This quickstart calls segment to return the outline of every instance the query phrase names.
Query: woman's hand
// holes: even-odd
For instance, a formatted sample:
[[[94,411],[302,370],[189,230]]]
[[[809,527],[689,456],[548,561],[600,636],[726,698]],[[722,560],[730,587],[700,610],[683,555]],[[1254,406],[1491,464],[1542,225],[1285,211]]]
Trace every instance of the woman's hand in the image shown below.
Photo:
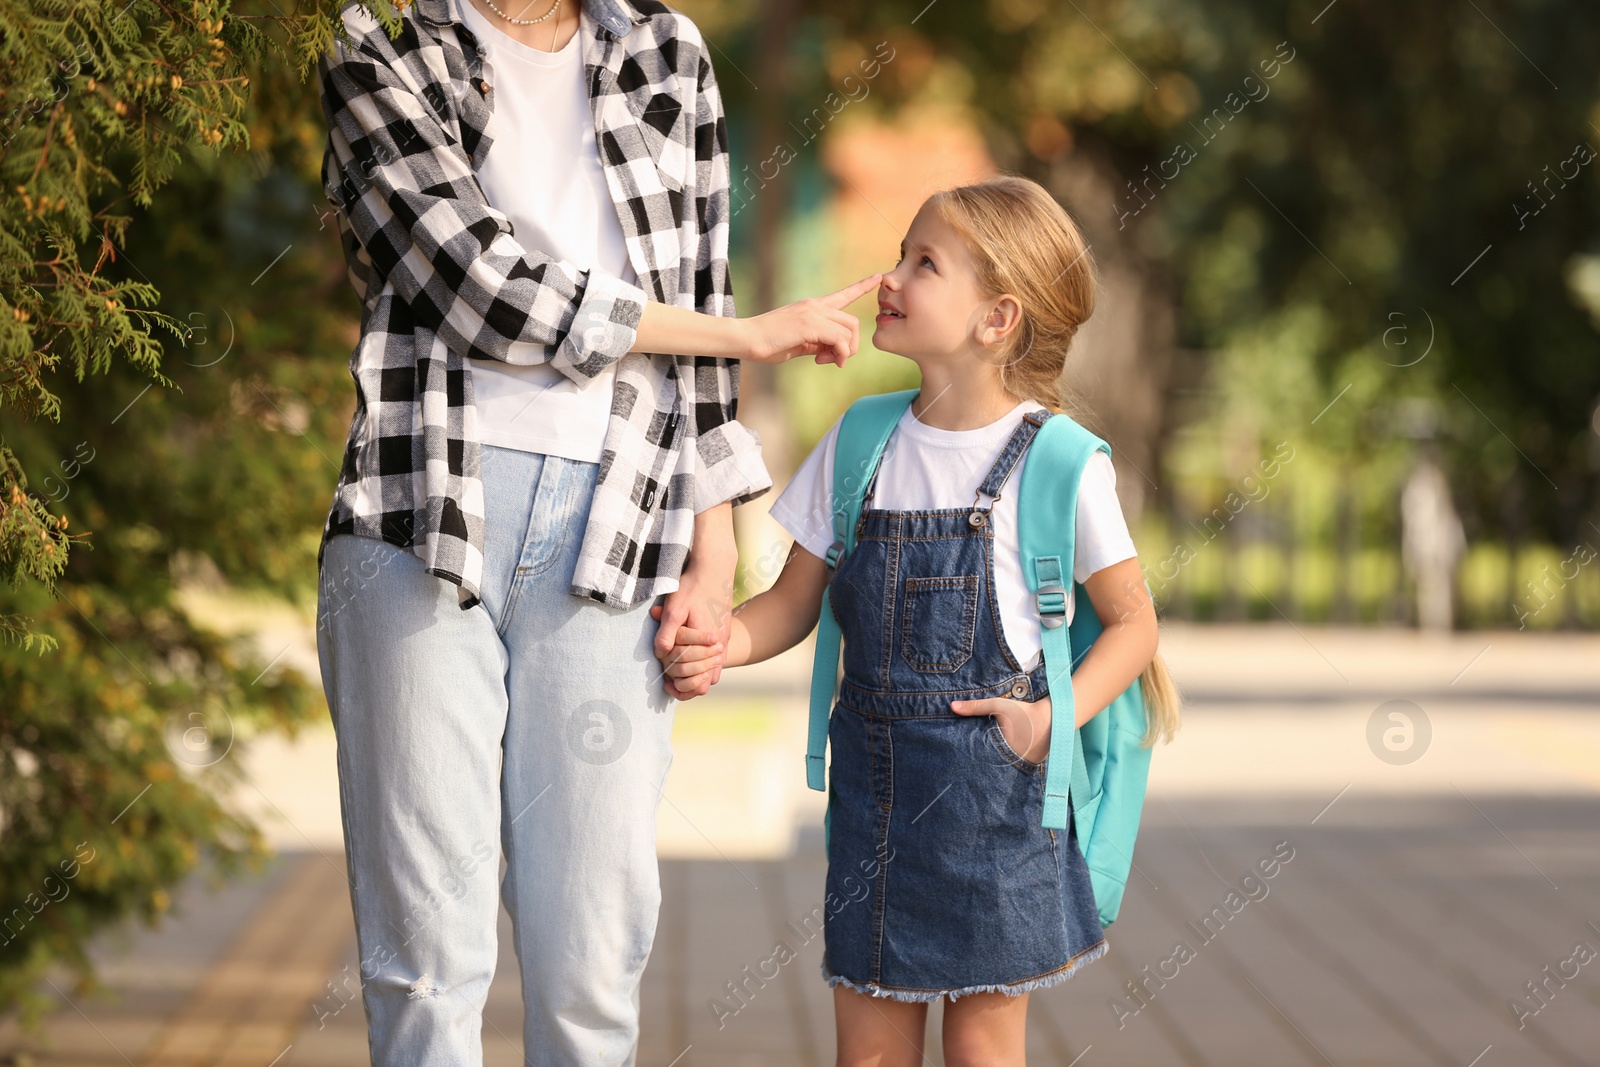
[[[875,274],[825,296],[797,301],[749,319],[720,317],[653,301],[646,304],[636,328],[632,352],[680,354],[751,360],[777,365],[797,356],[816,355],[816,363],[842,365],[859,348],[860,320],[843,309],[878,284],[882,276]]]
[[[841,366],[859,347],[860,321],[843,309],[880,283],[881,274],[874,274],[825,296],[799,300],[742,322],[749,335],[749,359],[768,364],[780,364],[798,356],[815,355],[817,365],[830,364]]]
[[[716,632],[681,626],[676,631],[675,642],[669,649],[657,651],[666,679],[665,686],[668,692],[682,699],[704,694],[718,679],[726,657],[726,645]],[[651,616],[659,618],[662,605],[651,607]]]
[[[952,711],[959,715],[972,716],[992,715],[996,718],[1007,744],[1024,759],[1034,763],[1043,762],[1048,754],[1051,729],[1051,701],[1047,695],[1033,702],[998,697],[979,700],[959,700],[951,702]]]
[[[693,571],[685,569],[678,589],[650,609],[651,616],[662,623],[655,644],[655,652],[664,669],[666,690],[676,699],[686,700],[705,695],[719,679],[726,646],[726,633],[731,615],[724,603],[719,604],[713,594],[717,583],[704,581]],[[705,657],[693,673],[678,669],[677,662],[687,645],[694,647],[697,657]],[[669,630],[674,634],[670,639],[665,637]]]
[[[726,501],[695,514],[692,545],[677,587],[649,612],[659,623],[654,639],[654,652],[665,668],[674,647],[682,642],[680,635],[686,627],[713,635],[720,650],[725,649],[731,624],[731,609],[738,555],[732,520],[732,504]],[[682,701],[706,694],[720,676],[721,657],[691,684],[679,677],[677,685],[670,677],[666,684],[667,691]]]

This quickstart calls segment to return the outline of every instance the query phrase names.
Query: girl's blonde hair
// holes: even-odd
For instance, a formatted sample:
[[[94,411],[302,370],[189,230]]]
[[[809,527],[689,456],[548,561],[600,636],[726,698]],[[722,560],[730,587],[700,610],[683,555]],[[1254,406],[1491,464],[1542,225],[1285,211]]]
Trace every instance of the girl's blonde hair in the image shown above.
[[[1066,411],[1066,399],[1062,382],[1068,353],[1077,332],[1093,313],[1097,291],[1094,266],[1086,239],[1063,207],[1038,183],[1017,175],[1003,175],[936,193],[927,202],[937,215],[962,236],[973,259],[980,288],[990,294],[1010,293],[1022,306],[1019,326],[996,353],[1002,387],[1016,398],[1037,400],[1056,413]],[[1149,719],[1143,743],[1148,748],[1160,740],[1171,740],[1179,724],[1181,699],[1174,681],[1158,653],[1140,676]]]

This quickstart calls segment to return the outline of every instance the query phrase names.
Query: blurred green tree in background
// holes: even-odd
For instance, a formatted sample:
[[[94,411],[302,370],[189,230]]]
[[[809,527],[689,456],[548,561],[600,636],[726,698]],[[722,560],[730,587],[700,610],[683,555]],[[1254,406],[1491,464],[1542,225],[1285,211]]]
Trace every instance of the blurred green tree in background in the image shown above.
[[[1367,557],[1368,546],[1397,541],[1398,491],[1424,441],[1435,442],[1470,539],[1488,552],[1467,558],[1460,580],[1483,600],[1508,606],[1530,573],[1553,577],[1548,560],[1600,539],[1600,72],[1592,61],[1600,8],[1551,0],[1465,5],[1434,0],[1398,7],[1348,1],[1290,5],[1279,0],[1000,0],[980,5],[893,0],[867,5],[823,0],[830,52],[860,55],[885,38],[904,56],[875,88],[900,107],[933,94],[957,100],[984,133],[997,164],[1050,186],[1084,224],[1104,279],[1131,279],[1099,315],[1124,313],[1128,343],[1100,345],[1088,330],[1079,373],[1112,444],[1143,473],[1156,500],[1145,564],[1197,539],[1187,530],[1282,441],[1295,447],[1293,490],[1241,522],[1284,543],[1277,581],[1258,569],[1255,580],[1321,605],[1316,619],[1357,586],[1370,591],[1369,617],[1396,618],[1393,549]],[[828,90],[825,62],[795,94],[801,112]],[[1588,567],[1582,618],[1600,623],[1600,587]],[[1222,554],[1199,551],[1195,574],[1223,564]],[[1519,563],[1517,546],[1554,545]],[[1517,621],[1502,608],[1479,622]],[[1235,594],[1246,574],[1222,577]]]
[[[310,684],[197,622],[178,595],[179,577],[219,575],[234,587],[300,595],[314,583],[314,550],[348,417],[344,364],[353,339],[342,261],[320,231],[327,223],[317,178],[325,135],[310,67],[333,39],[335,3],[287,18],[270,2],[118,0],[5,0],[0,14],[0,496],[0,754],[0,1008],[24,1003],[45,966],[63,962],[89,978],[84,946],[95,929],[131,915],[153,920],[169,906],[169,888],[207,859],[222,872],[265,854],[257,829],[222,799],[238,775],[238,753],[254,731],[293,728],[321,709]]]

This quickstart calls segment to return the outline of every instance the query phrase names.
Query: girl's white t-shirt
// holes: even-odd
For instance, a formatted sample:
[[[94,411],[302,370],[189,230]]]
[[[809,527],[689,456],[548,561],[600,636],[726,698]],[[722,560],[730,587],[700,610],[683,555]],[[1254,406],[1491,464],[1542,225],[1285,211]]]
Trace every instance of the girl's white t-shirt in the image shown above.
[[[493,109],[486,131],[493,142],[477,178],[489,203],[509,218],[518,243],[584,270],[596,271],[637,284],[637,277],[629,263],[623,231],[600,163],[582,62],[594,30],[586,14],[569,42],[557,52],[544,52],[513,39],[466,0],[454,0],[461,17],[488,52]],[[488,444],[594,462],[600,460],[614,392],[615,363],[583,386],[548,364],[514,365],[497,360],[470,359],[480,440]],[[512,345],[537,348],[526,341]]]
[[[1025,413],[1044,405],[1025,400],[996,422],[973,430],[951,431],[931,427],[917,420],[908,406],[890,437],[879,469],[870,508],[890,510],[925,510],[971,506],[978,489]],[[1030,671],[1041,663],[1042,641],[1038,614],[1023,575],[1017,528],[1017,500],[1026,451],[1010,472],[993,507],[994,589],[1005,640],[1024,668]],[[1116,492],[1114,468],[1104,452],[1095,452],[1084,471],[1077,501],[1074,579],[1080,583],[1102,568],[1137,556]],[[770,514],[806,551],[823,558],[834,539],[832,520],[832,475],[839,424],[836,420],[771,507]],[[1069,589],[1066,608],[1067,622],[1073,618],[1075,597]],[[992,506],[986,496],[980,506]]]

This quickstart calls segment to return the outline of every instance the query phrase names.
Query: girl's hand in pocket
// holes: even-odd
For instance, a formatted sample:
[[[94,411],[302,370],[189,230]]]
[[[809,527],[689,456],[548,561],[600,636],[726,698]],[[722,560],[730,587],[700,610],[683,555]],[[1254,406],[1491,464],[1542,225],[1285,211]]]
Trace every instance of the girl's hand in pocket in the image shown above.
[[[686,694],[692,694],[702,683],[711,681],[723,662],[726,648],[713,632],[680,626],[676,632],[674,644],[667,653],[659,657],[667,680],[665,686],[669,693],[681,699]],[[655,605],[650,610],[652,617],[659,620],[663,605]]]
[[[1008,698],[990,698],[979,700],[957,700],[951,702],[951,710],[959,716],[995,716],[1007,744],[1024,759],[1034,763],[1043,762],[1048,754],[1051,728],[1051,701],[1047,695],[1032,703]]]

